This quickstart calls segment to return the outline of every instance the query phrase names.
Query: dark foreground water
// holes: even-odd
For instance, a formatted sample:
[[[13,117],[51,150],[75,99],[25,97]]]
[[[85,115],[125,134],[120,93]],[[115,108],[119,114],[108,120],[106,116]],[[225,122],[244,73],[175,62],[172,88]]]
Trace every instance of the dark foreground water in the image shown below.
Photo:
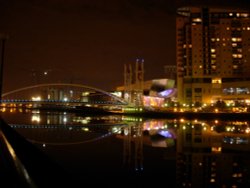
[[[250,138],[249,134],[250,130],[248,121],[223,121],[212,119],[210,121],[177,119],[148,119],[136,117],[114,116],[86,116],[83,114],[73,114],[58,112],[48,112],[9,110],[1,112],[2,116],[10,126],[68,171],[80,185],[79,187],[103,186],[108,187],[205,187],[250,187],[250,144],[249,146]]]

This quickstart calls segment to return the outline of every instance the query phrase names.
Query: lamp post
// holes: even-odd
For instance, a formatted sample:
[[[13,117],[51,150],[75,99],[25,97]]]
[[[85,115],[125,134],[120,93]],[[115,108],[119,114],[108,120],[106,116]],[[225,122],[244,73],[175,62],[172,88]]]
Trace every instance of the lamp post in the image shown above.
[[[0,105],[2,102],[2,95],[3,81],[3,77],[4,61],[5,45],[7,37],[8,36],[6,36],[2,34],[0,34],[1,46],[1,55],[0,70]]]

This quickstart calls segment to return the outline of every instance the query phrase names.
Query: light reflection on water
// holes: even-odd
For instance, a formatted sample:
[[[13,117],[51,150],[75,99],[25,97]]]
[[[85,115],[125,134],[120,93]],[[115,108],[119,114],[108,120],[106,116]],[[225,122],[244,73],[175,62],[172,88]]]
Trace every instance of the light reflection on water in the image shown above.
[[[113,116],[81,116],[76,114],[35,112],[31,113],[12,113],[6,112],[1,115],[13,128],[27,139],[56,160],[80,179],[94,176],[102,179],[109,174],[117,177],[126,172],[131,175],[130,180],[137,179],[136,183],[142,185],[146,185],[151,182],[161,185],[160,181],[155,181],[156,178],[164,178],[171,187],[250,187],[250,146],[250,134],[249,121],[227,121],[213,120],[209,121],[177,119],[148,119],[137,117]]]

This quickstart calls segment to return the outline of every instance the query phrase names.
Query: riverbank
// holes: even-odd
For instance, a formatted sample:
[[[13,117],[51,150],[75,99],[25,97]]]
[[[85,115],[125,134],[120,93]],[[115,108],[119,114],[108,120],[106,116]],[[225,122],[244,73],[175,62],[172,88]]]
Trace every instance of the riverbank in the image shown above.
[[[211,112],[167,112],[159,111],[155,112],[151,111],[146,111],[144,112],[125,113],[121,113],[124,115],[133,116],[138,116],[148,118],[168,118],[172,119],[175,118],[194,119],[211,119],[238,120],[236,119],[245,120],[250,120],[250,113],[241,113],[221,112],[217,113]]]
[[[250,120],[250,113],[248,112],[234,113],[236,112],[184,112],[162,111],[158,110],[158,111],[145,110],[131,111],[110,111],[107,109],[92,107],[81,106],[81,107],[74,108],[58,106],[48,107],[43,107],[45,106],[37,108],[31,108],[43,111],[64,112],[68,112],[80,114],[84,116],[89,115],[116,115],[133,116],[147,118],[167,118],[171,119],[175,118],[196,119],[213,119],[232,120]]]
[[[211,119],[238,120],[236,119],[245,120],[250,120],[250,113],[248,112],[237,113],[231,112],[183,112],[161,111],[152,111],[148,110],[134,111],[110,111],[105,109],[92,107],[88,107],[68,108],[46,108],[42,107],[44,108],[38,108],[39,110],[52,111],[59,111],[77,113],[83,115],[116,115],[133,116],[147,118],[167,118],[172,119],[176,118],[193,119]]]

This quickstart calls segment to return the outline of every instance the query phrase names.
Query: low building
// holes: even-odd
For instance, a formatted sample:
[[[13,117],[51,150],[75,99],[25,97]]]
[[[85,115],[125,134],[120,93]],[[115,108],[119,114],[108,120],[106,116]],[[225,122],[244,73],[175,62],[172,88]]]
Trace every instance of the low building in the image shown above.
[[[143,97],[142,101],[144,106],[158,107],[162,107],[166,101],[168,101],[175,100],[177,95],[177,91],[175,87],[175,80],[171,79],[161,78],[163,79],[156,79],[145,81],[143,83]],[[130,93],[127,95],[130,95],[131,99],[131,103],[133,103],[137,91],[137,87],[136,84],[131,84],[130,89],[129,91],[125,91],[125,87],[124,86],[120,86],[116,88],[116,91],[121,91],[123,94],[123,98],[127,98],[125,96],[125,92]]]

